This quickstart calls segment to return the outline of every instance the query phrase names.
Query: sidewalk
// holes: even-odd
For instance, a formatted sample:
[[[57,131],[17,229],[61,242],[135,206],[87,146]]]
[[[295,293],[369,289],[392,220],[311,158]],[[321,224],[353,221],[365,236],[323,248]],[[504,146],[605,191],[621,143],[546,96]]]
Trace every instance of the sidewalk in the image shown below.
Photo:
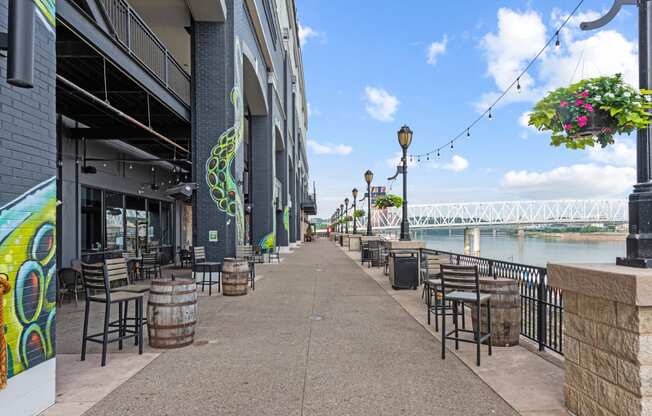
[[[424,415],[518,415],[499,396],[452,354],[443,362],[439,357],[439,345],[431,335],[344,253],[328,241],[320,241],[302,246],[278,265],[265,267],[265,276],[252,294],[242,298],[204,297],[200,303],[200,323],[196,345],[184,349],[162,353],[141,371],[89,410],[86,415]]]

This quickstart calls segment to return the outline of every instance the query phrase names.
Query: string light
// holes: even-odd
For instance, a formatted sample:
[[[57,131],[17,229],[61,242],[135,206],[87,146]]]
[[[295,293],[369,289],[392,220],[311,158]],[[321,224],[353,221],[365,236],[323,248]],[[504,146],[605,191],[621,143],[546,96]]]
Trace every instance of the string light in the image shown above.
[[[534,57],[525,67],[512,83],[491,103],[487,110],[481,114],[457,135],[448,141],[451,144],[465,135],[470,138],[470,129],[474,127],[483,120],[486,115],[489,120],[493,120],[493,108],[497,106],[508,94],[515,87],[519,93],[523,88],[520,83],[520,79],[529,72],[532,67],[539,59],[547,49],[551,47],[554,43],[555,47],[560,47],[561,43],[560,38],[560,33],[569,23],[572,17],[575,16],[584,2],[584,0],[579,0],[578,3],[555,32],[548,40],[545,44]],[[434,150],[430,152],[414,155],[416,157],[432,154],[436,151]],[[436,148],[438,156],[440,150],[446,145]]]
[[[454,145],[452,141],[450,145],[451,149],[452,151],[454,149]]]
[[[437,157],[440,157],[440,152],[438,148],[437,153]]]
[[[133,164],[130,163],[129,166],[129,170],[133,170]]]

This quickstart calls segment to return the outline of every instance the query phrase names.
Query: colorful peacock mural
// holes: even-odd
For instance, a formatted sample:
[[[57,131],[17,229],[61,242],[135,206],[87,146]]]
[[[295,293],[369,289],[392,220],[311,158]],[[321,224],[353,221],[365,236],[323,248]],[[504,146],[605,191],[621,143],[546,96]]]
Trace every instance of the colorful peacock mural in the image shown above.
[[[289,232],[290,225],[289,220],[290,222],[289,213],[289,207],[285,207],[283,214],[283,222],[284,228],[286,232]]]
[[[235,41],[235,77],[234,86],[230,94],[230,100],[234,107],[235,117],[234,125],[220,135],[217,143],[212,149],[206,164],[206,179],[212,199],[215,203],[219,211],[223,212],[236,219],[236,238],[237,244],[243,244],[244,238],[244,214],[243,197],[236,180],[233,176],[233,164],[243,140],[244,124],[244,113],[242,93],[242,73],[243,69],[242,54],[239,40]]]

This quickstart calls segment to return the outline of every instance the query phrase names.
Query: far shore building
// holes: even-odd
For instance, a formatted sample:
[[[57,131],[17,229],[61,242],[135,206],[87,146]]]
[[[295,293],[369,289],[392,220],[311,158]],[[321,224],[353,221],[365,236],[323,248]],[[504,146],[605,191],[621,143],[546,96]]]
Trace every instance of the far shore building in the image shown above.
[[[125,252],[159,251],[163,264],[178,262],[179,249],[204,245],[209,261],[236,256],[236,247],[246,244],[285,251],[302,242],[309,216],[316,213],[315,194],[311,194],[306,150],[307,106],[295,0],[0,0],[0,33],[9,31],[10,2],[35,3],[33,88],[22,88],[7,82],[8,51],[0,52],[0,275],[11,283],[12,291],[2,297],[4,332],[7,343],[7,385],[0,393],[0,415],[33,415],[53,404],[55,398],[57,269],[77,260],[99,262]]]

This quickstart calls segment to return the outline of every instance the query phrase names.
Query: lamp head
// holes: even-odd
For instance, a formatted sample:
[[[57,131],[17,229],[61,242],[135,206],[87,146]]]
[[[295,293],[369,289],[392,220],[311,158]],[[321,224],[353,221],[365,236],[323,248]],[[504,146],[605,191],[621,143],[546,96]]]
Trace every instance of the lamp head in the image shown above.
[[[367,170],[364,175],[365,180],[368,185],[371,184],[371,183],[373,179],[373,172],[369,170]]]
[[[406,125],[404,125],[397,133],[400,146],[404,149],[407,149],[410,145],[412,140],[413,134],[412,130]]]
[[[352,191],[352,195],[354,199],[355,200],[356,200],[358,195],[358,191],[357,188],[354,188]]]
[[[344,201],[346,206],[348,206],[349,202],[349,198],[347,196]]]

